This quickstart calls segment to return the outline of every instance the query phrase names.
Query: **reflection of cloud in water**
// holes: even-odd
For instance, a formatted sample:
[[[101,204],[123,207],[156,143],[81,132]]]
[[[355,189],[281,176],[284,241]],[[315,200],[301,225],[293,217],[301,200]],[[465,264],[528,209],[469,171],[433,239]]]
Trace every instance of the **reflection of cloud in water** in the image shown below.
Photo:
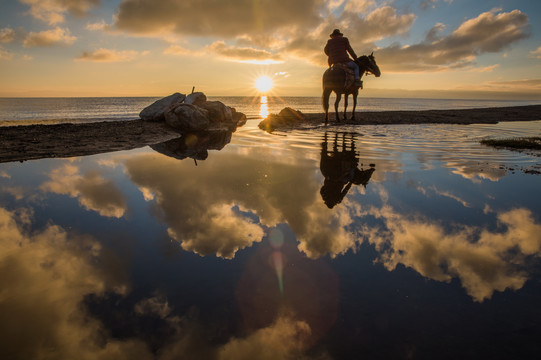
[[[438,281],[449,281],[454,277],[459,277],[466,291],[476,300],[481,301],[491,297],[494,291],[515,290],[520,289],[528,278],[526,272],[520,269],[525,257],[532,255],[538,256],[541,249],[541,225],[535,223],[531,212],[525,209],[517,209],[501,213],[497,217],[501,226],[505,228],[504,232],[498,233],[487,230],[463,226],[449,233],[440,225],[421,218],[414,218],[399,214],[389,207],[370,210],[371,214],[385,221],[386,229],[367,229],[369,240],[381,253],[381,260],[386,267],[391,270],[401,263],[416,270],[422,275]]]
[[[207,165],[194,168],[190,162],[183,162],[153,154],[143,154],[126,160],[126,169],[133,182],[143,189],[146,194],[155,193],[156,204],[169,228],[170,235],[180,242],[183,248],[203,255],[214,254],[228,258],[234,257],[236,251],[263,239],[263,229],[242,213],[251,213],[257,215],[262,225],[273,226],[286,221],[297,236],[300,243],[299,248],[311,257],[318,257],[329,253],[333,256],[346,251],[355,244],[353,235],[344,229],[351,223],[350,209],[344,206],[333,211],[328,209],[318,196],[319,182],[313,175],[314,170],[311,164],[289,164],[259,160],[262,155],[250,157],[228,154],[227,161],[217,156],[210,158]]]
[[[306,322],[293,320],[287,317],[279,317],[272,325],[258,330],[252,334],[245,338],[239,339],[233,338],[219,350],[218,360],[249,359],[273,360],[276,359],[291,359],[299,357],[311,332],[310,327]]]
[[[115,272],[109,271],[114,259],[105,258],[101,247],[91,236],[70,234],[57,225],[49,225],[40,231],[26,232],[23,228],[30,227],[32,220],[32,211],[10,212],[0,207],[0,291],[0,335],[3,345],[0,349],[0,359],[34,359],[39,358],[70,359],[169,359],[186,358],[223,359],[286,359],[301,354],[311,334],[309,324],[283,313],[271,323],[248,333],[245,338],[235,337],[218,344],[209,340],[214,328],[205,328],[203,323],[190,319],[189,315],[177,316],[165,297],[157,296],[142,299],[135,303],[132,313],[134,317],[159,318],[166,322],[172,331],[167,336],[158,354],[152,353],[145,339],[135,335],[118,339],[111,337],[107,328],[87,312],[84,303],[88,295],[104,296],[112,293],[127,294],[127,287],[118,279],[112,278]]]
[[[0,333],[3,345],[0,349],[0,359],[30,359],[41,358],[47,353],[47,358],[62,359],[103,358],[120,358],[120,354],[137,359],[140,352],[145,353],[145,345],[138,341],[117,341],[105,338],[103,330],[100,323],[88,317],[80,305],[86,294],[98,294],[108,291],[124,292],[125,288],[116,280],[107,278],[106,273],[96,269],[97,259],[104,269],[108,265],[101,257],[101,248],[94,240],[87,236],[78,236],[67,233],[57,225],[50,225],[38,232],[28,233],[21,229],[28,225],[31,220],[26,211],[21,215],[0,208],[0,270],[0,314],[1,318]]]
[[[78,167],[71,164],[67,164],[62,167],[52,170],[49,175],[50,180],[41,186],[42,190],[59,194],[64,194],[78,199],[79,203],[86,209],[95,211],[103,216],[119,218],[123,216],[126,210],[126,201],[123,195],[111,180],[105,180],[97,171],[90,171],[83,175],[80,174]]]
[[[454,169],[452,173],[462,176],[462,177],[470,180],[475,183],[479,183],[483,180],[489,180],[495,182],[506,176],[507,172],[505,169],[496,168],[492,166],[480,164],[477,162],[458,163],[454,162],[447,163],[447,167]]]

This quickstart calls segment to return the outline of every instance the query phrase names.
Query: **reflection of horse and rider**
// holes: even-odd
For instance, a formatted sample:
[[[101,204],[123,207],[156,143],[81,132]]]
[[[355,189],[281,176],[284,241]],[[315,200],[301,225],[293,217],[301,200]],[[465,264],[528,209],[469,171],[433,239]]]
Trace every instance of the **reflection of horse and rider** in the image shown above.
[[[341,202],[353,184],[366,186],[375,170],[375,164],[370,164],[370,169],[362,170],[358,169],[359,160],[355,150],[355,134],[340,133],[336,133],[332,142],[332,148],[330,149],[330,141],[326,132],[322,143],[320,169],[324,179],[324,183],[320,191],[323,200],[328,208],[332,208]]]

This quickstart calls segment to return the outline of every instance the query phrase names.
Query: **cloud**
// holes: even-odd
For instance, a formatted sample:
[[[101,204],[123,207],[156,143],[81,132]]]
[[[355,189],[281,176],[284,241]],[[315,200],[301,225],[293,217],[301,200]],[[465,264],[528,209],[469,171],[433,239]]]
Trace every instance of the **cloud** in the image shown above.
[[[368,12],[368,9],[375,7],[377,1],[373,0],[349,0],[345,5],[345,10],[349,12],[360,14],[364,14]]]
[[[322,49],[330,33],[340,24],[340,29],[350,41],[358,56],[362,55],[361,51],[376,49],[374,42],[389,36],[403,34],[409,31],[416,18],[414,14],[397,14],[396,9],[386,5],[372,9],[370,3],[365,7],[355,6],[346,6],[343,12],[336,16],[330,14],[326,17],[321,19],[320,25],[313,31],[301,34],[297,33],[290,36],[280,52],[284,52],[318,65],[326,65],[327,61]],[[356,11],[366,11],[366,14],[360,14]]]
[[[116,50],[100,48],[100,49],[93,51],[88,52],[86,51],[81,54],[76,60],[82,60],[98,62],[122,62],[131,61],[141,55],[143,56],[149,54],[146,51],[140,52],[132,50],[116,51]]]
[[[538,59],[541,59],[541,46],[539,47],[535,50],[534,51],[530,51],[531,56]]]
[[[464,22],[448,36],[441,36],[444,27],[440,24],[431,29],[423,42],[408,46],[402,46],[395,44],[383,49],[378,50],[378,54],[382,68],[388,71],[412,72],[421,71],[439,71],[465,67],[473,64],[476,56],[486,53],[496,53],[529,36],[528,16],[517,9],[510,12],[499,12],[495,11],[482,13],[477,17]]]
[[[191,51],[179,45],[173,44],[171,45],[163,51],[163,54],[174,55],[180,55],[193,54]]]
[[[54,25],[65,21],[65,13],[69,13],[76,16],[82,16],[87,13],[88,10],[99,5],[100,0],[19,0],[23,3],[30,6],[29,14],[35,18],[46,22],[50,25]]]
[[[15,38],[15,30],[12,29],[8,27],[0,29],[0,42],[3,43],[7,43],[12,42]]]
[[[300,0],[296,1],[282,0],[264,0],[255,2],[250,0],[234,0],[225,2],[220,0],[212,0],[203,2],[195,0],[163,0],[159,2],[151,0],[123,0],[119,6],[114,26],[120,30],[141,35],[152,35],[168,33],[196,36],[217,36],[223,38],[234,38],[238,36],[259,33],[271,34],[278,30],[291,27],[306,28],[316,27],[320,20],[319,11],[324,8],[326,2],[322,0]]]
[[[495,87],[501,89],[519,90],[528,91],[541,91],[541,79],[523,79],[521,80],[499,81],[491,81],[486,84],[491,87]]]
[[[49,174],[50,180],[41,185],[41,189],[46,192],[52,192],[58,194],[64,194],[78,199],[79,202],[85,209],[98,212],[102,216],[119,218],[123,216],[127,207],[125,198],[112,181],[104,179],[96,172],[88,172],[84,175],[80,175],[78,167],[67,163],[65,166],[55,169]]]
[[[434,280],[448,282],[454,277],[458,277],[469,295],[477,301],[482,301],[491,297],[494,292],[508,289],[519,290],[527,280],[527,275],[521,268],[526,256],[538,256],[541,249],[541,225],[536,223],[531,212],[526,209],[516,209],[498,214],[497,218],[503,231],[499,232],[465,226],[449,231],[439,224],[420,217],[408,216],[396,213],[392,208],[385,206],[380,209],[373,209],[368,212],[385,222],[385,229],[364,229],[370,241],[380,252],[380,260],[390,271],[400,264],[412,268],[424,276]]]
[[[152,358],[143,342],[135,340],[118,341],[107,337],[101,323],[89,316],[82,305],[86,296],[92,294],[99,295],[107,292],[123,294],[126,287],[101,269],[108,267],[108,260],[102,256],[102,247],[89,236],[73,234],[54,224],[50,224],[38,230],[24,231],[32,222],[31,212],[25,211],[13,212],[0,208],[0,245],[2,249],[0,257],[0,303],[2,322],[0,333],[3,345],[0,349],[0,358],[27,359],[42,357],[46,353],[48,357],[58,359],[91,358]]]
[[[48,30],[36,33],[34,32],[30,32],[25,39],[23,43],[23,47],[39,47],[62,46],[67,46],[71,45],[75,42],[77,38],[71,35],[69,29],[65,29],[58,27],[54,29]]]
[[[275,64],[284,62],[279,54],[273,54],[265,50],[256,49],[248,47],[242,47],[228,46],[222,41],[217,41],[206,47],[207,51],[213,52],[226,59],[234,61],[264,64]]]
[[[110,25],[105,22],[106,21],[101,20],[100,22],[92,23],[88,23],[85,27],[85,29],[92,31],[99,31],[110,30]]]
[[[13,59],[14,55],[13,53],[7,50],[3,49],[2,45],[1,47],[0,45],[0,60],[9,60]]]
[[[303,321],[298,321],[285,317],[280,316],[274,323],[267,327],[258,330],[245,338],[233,338],[219,350],[217,359],[221,360],[252,359],[270,360],[279,359],[291,359],[296,358],[301,354],[311,333],[310,325]]]
[[[439,0],[422,0],[420,5],[423,10],[426,10],[430,8],[435,8]],[[444,0],[444,2],[449,3],[449,4],[453,2],[453,0]]]
[[[154,195],[155,212],[168,226],[169,235],[181,244],[184,249],[203,255],[215,255],[226,258],[233,258],[237,251],[263,239],[263,226],[270,227],[286,222],[296,234],[300,249],[313,259],[325,255],[335,256],[344,253],[356,245],[354,235],[346,229],[352,222],[351,212],[356,210],[345,206],[332,210],[328,209],[320,197],[318,191],[321,186],[311,174],[313,170],[305,165],[276,162],[261,162],[260,158],[268,155],[253,152],[250,157],[229,154],[227,161],[214,161],[207,159],[210,164],[193,172],[192,163],[146,153],[126,161],[126,171],[134,183],[141,188],[147,198],[149,193]],[[257,222],[242,214],[251,214],[258,217]],[[213,188],[212,192],[204,191],[208,187]],[[268,182],[269,177],[279,181]],[[285,186],[285,184],[296,184],[296,186]]]

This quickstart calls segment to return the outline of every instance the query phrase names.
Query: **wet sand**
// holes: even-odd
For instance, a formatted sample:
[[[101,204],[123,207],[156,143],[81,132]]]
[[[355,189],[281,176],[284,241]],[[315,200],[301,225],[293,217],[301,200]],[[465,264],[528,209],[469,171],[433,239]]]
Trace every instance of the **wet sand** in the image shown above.
[[[37,125],[0,127],[0,162],[21,161],[44,158],[64,158],[133,149],[156,144],[180,137],[180,133],[163,123],[145,122],[141,120],[104,122],[80,124]],[[357,113],[355,121],[348,120],[339,124],[373,125],[378,124],[416,124],[437,123],[458,124],[495,123],[505,121],[528,121],[541,120],[541,105],[514,107],[454,110],[400,111],[368,112]],[[304,114],[307,121],[310,125],[324,123],[324,113]],[[329,126],[335,126],[334,113],[331,113]]]

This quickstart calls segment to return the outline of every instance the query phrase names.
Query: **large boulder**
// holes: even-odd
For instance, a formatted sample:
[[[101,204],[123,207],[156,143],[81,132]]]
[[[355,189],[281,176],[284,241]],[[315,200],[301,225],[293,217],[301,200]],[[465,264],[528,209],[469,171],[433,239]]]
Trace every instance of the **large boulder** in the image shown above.
[[[172,127],[183,132],[194,131],[201,131],[207,129],[210,123],[209,111],[194,105],[182,103],[173,106],[166,111],[165,116],[165,122]]]
[[[188,95],[184,101],[184,103],[193,105],[198,106],[199,106],[207,101],[207,98],[205,94],[201,92],[195,92],[189,95]]]
[[[213,123],[232,123],[233,119],[232,113],[230,108],[219,101],[207,101],[199,105],[199,107],[205,109],[209,112],[210,120]]]
[[[142,120],[156,122],[165,120],[165,112],[172,106],[183,102],[187,96],[178,92],[171,95],[156,101],[152,104],[141,111],[139,115]]]

